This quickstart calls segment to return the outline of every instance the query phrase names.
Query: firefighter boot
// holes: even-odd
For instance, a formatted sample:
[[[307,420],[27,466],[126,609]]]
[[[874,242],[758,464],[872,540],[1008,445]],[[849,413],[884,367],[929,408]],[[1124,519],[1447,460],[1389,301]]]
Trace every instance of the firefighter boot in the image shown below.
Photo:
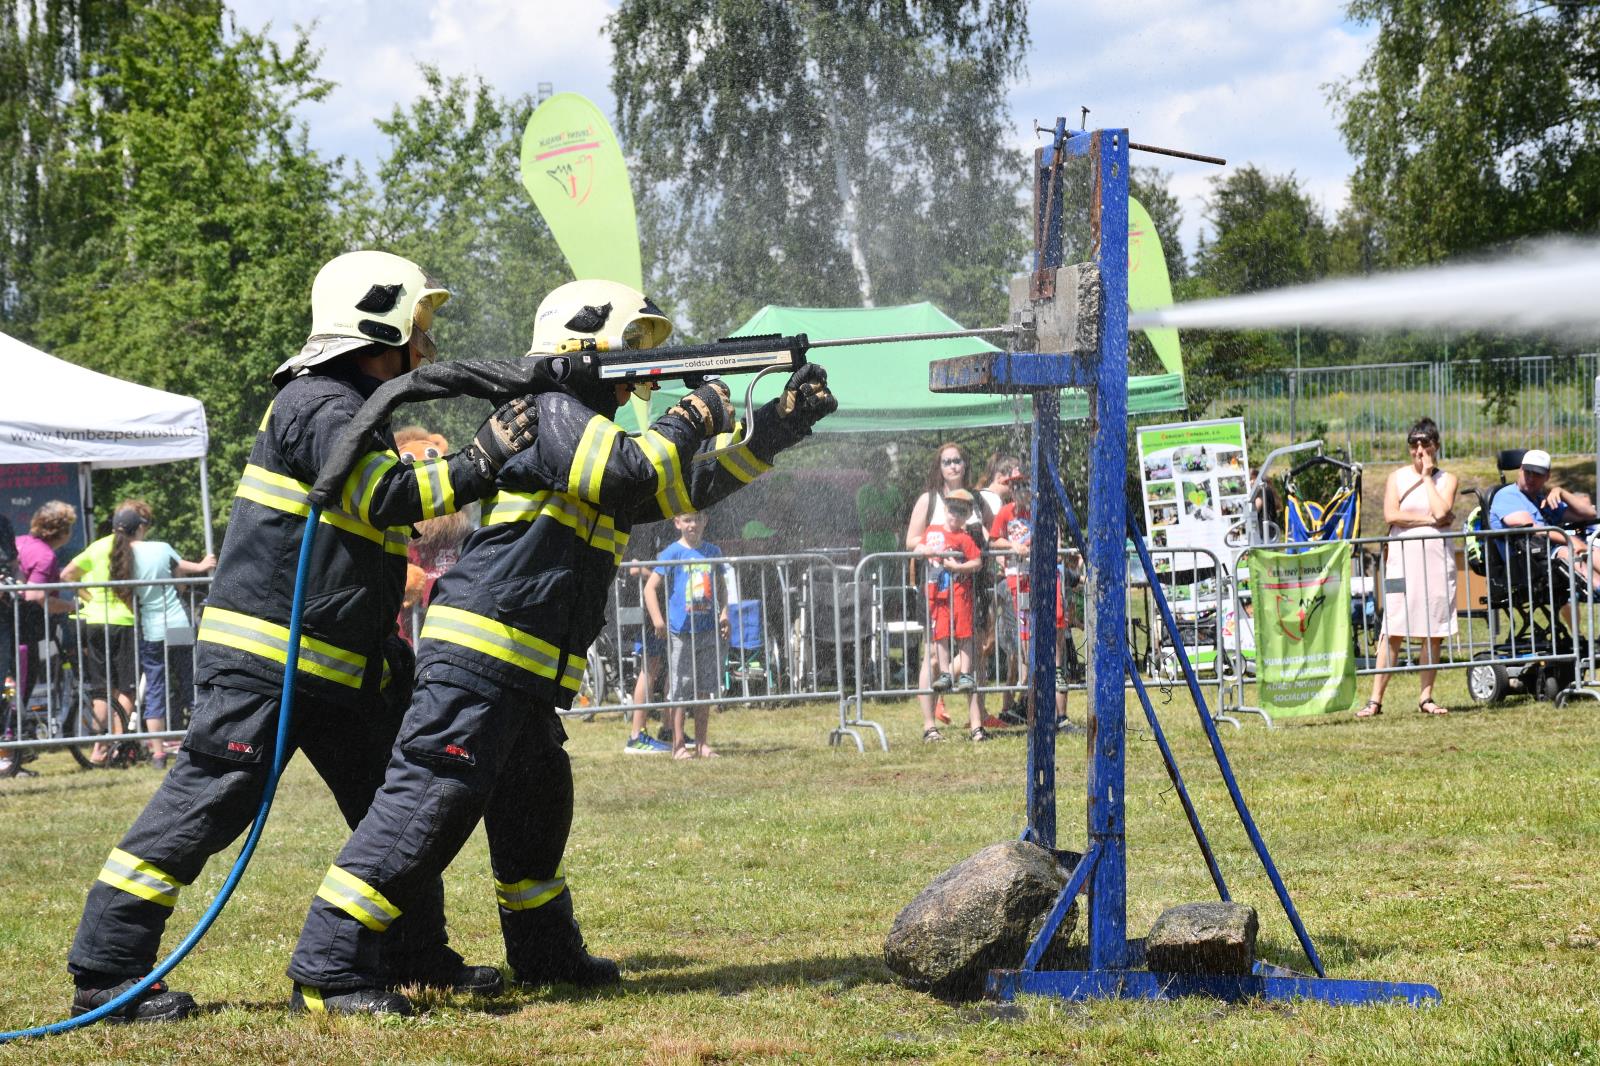
[[[586,987],[598,987],[616,984],[622,979],[615,961],[589,954],[574,916],[571,891],[563,891],[559,896],[531,910],[512,911],[501,907],[501,923],[507,946],[507,955],[516,983],[533,986],[563,983]]]
[[[289,1002],[289,1010],[293,1013],[358,1015],[392,1015],[408,1017],[414,1013],[409,998],[395,992],[369,988],[359,988],[336,992],[327,992],[295,982]]]
[[[196,1002],[188,993],[170,990],[164,982],[157,981],[139,997],[102,1020],[111,1023],[124,1023],[138,1021],[171,1021],[186,1018],[196,1010]],[[142,978],[127,978],[120,981],[114,978],[100,978],[94,974],[79,975],[70,1014],[77,1017],[105,1005],[137,983]]]

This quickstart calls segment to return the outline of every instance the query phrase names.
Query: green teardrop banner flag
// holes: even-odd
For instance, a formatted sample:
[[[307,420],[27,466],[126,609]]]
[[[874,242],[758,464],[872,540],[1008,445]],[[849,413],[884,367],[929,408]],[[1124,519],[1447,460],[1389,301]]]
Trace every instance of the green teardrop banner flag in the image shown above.
[[[601,278],[643,289],[635,207],[624,156],[609,124],[594,103],[577,93],[559,93],[542,103],[531,116],[521,144],[521,178],[578,279]]]
[[[1130,196],[1128,201],[1129,221],[1129,276],[1128,299],[1130,311],[1167,307],[1173,303],[1170,279],[1160,240],[1150,215],[1143,205]],[[1183,370],[1178,332],[1175,328],[1152,328],[1145,331],[1165,370],[1173,374],[1182,374]]]
[[[644,291],[635,207],[624,157],[610,124],[591,101],[577,93],[559,93],[546,100],[532,115],[522,138],[520,168],[522,181],[567,260],[576,279],[606,279]],[[637,424],[631,427],[620,413],[625,428],[642,429],[648,425],[648,404],[636,398],[627,406]]]

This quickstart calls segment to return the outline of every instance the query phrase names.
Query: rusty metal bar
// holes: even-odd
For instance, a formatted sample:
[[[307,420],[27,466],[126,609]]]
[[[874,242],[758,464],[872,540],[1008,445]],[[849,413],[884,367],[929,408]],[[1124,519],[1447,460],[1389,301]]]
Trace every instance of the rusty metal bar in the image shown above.
[[[1128,147],[1132,150],[1175,157],[1222,166],[1227,165],[1224,158],[1143,144],[1129,141]]]

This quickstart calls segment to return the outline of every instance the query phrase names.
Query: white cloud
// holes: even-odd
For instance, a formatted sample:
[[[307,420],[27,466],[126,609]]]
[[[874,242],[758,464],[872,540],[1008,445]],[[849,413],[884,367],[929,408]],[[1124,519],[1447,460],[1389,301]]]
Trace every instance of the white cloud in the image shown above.
[[[1038,142],[1031,124],[1051,125],[1062,114],[1076,127],[1080,105],[1090,106],[1090,121],[1128,127],[1134,140],[1227,157],[1231,164],[1253,163],[1277,174],[1293,170],[1331,212],[1345,201],[1344,181],[1351,168],[1324,86],[1355,74],[1371,42],[1373,31],[1344,22],[1341,5],[1327,0],[1033,0],[1030,16],[1031,49],[1026,71],[1010,93],[1014,143],[1030,148]],[[290,39],[294,25],[316,23],[311,39],[324,53],[322,74],[340,86],[323,102],[303,109],[316,148],[371,164],[385,145],[371,123],[420,91],[419,63],[435,63],[448,75],[481,75],[503,95],[533,93],[540,81],[588,96],[610,114],[611,49],[601,32],[615,0],[451,0],[379,2],[370,0],[233,0],[239,25],[257,30],[270,21],[275,39]],[[1184,210],[1183,240],[1191,252],[1203,224],[1204,198],[1217,168],[1147,155],[1139,161],[1169,171]]]

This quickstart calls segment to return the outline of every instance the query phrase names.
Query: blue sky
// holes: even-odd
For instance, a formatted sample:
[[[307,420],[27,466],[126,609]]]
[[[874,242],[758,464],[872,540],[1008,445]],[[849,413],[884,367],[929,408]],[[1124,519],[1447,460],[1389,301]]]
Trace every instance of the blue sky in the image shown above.
[[[1077,125],[1080,105],[1091,107],[1090,124],[1127,126],[1134,141],[1192,150],[1282,173],[1293,171],[1330,214],[1345,202],[1350,162],[1325,95],[1327,85],[1357,73],[1374,31],[1346,22],[1341,2],[1301,0],[1035,0],[1030,10],[1031,52],[1010,93],[1015,144],[1034,145],[1033,122],[1048,126],[1063,113]],[[609,114],[611,53],[600,28],[615,4],[604,0],[339,0],[231,0],[239,25],[287,39],[296,24],[311,26],[313,43],[323,50],[322,74],[340,86],[326,100],[302,110],[317,149],[371,163],[385,146],[372,121],[420,92],[419,62],[435,63],[448,74],[480,74],[505,95],[534,91],[540,81],[590,96]],[[1205,223],[1204,199],[1216,167],[1145,157],[1169,172],[1184,209],[1183,239],[1190,254]]]

